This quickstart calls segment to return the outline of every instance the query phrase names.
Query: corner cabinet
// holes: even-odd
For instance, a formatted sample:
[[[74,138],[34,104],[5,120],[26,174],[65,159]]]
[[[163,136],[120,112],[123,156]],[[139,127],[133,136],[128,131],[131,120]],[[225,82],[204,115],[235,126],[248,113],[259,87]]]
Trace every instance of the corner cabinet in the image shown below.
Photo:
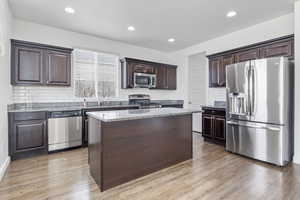
[[[23,158],[35,155],[46,154],[48,153],[48,145],[47,122],[46,112],[19,112],[15,113],[9,113],[9,154],[12,160],[17,160],[15,159]]]
[[[124,58],[120,60],[121,64],[121,68],[122,80],[121,79],[122,87],[123,89],[127,89],[134,88],[134,73],[143,73],[156,74],[157,79],[156,88],[150,88],[153,89],[172,90],[176,90],[177,88],[177,66],[168,64],[159,63],[148,61],[131,58]]]
[[[209,108],[210,109],[203,108],[204,111],[202,115],[202,135],[206,141],[213,142],[217,144],[225,145],[226,141],[226,123],[225,110]]]
[[[71,86],[71,55],[72,49],[65,48],[46,45],[22,41],[16,40],[11,40],[11,85],[30,85],[49,86],[53,85],[60,86]]]
[[[240,48],[227,51],[208,56],[209,62],[209,87],[213,88],[222,87],[226,87],[226,66],[232,64],[251,60],[260,59],[279,56],[285,56],[290,58],[294,58],[294,35],[290,35],[283,37],[274,39]]]

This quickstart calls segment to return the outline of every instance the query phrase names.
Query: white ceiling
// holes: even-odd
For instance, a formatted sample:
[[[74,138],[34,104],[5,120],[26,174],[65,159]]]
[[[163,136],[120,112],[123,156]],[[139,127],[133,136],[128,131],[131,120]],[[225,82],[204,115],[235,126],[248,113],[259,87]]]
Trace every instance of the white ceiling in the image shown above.
[[[64,29],[124,42],[144,47],[151,48],[163,51],[175,51],[246,27],[282,15],[293,12],[293,4],[294,0],[9,0],[14,16],[18,18]],[[234,10],[238,12],[237,16],[231,19],[224,17],[229,10]],[[65,6],[71,6],[77,11],[72,15],[64,13]],[[134,32],[128,32],[127,27],[132,24],[137,30]],[[167,42],[168,38],[175,38],[176,42],[171,44]]]

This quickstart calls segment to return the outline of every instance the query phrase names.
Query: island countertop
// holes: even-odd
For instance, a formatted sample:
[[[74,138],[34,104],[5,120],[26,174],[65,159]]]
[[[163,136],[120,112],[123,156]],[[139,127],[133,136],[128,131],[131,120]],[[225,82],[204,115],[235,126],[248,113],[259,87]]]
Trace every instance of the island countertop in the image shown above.
[[[152,109],[148,109],[128,110],[108,111],[90,112],[87,113],[87,115],[94,118],[104,122],[120,121],[129,120],[140,119],[158,117],[174,116],[181,115],[190,114],[198,112],[201,112],[201,109],[198,110],[192,109],[172,108],[156,108]]]

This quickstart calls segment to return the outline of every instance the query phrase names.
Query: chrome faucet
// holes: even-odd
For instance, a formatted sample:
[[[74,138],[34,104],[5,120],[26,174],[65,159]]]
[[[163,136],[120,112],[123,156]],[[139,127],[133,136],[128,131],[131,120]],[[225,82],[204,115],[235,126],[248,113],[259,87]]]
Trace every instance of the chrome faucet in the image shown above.
[[[102,102],[101,98],[98,98],[97,100],[98,106],[102,106],[103,104],[103,100]]]
[[[84,98],[83,105],[85,107],[87,107],[87,102],[86,98]]]

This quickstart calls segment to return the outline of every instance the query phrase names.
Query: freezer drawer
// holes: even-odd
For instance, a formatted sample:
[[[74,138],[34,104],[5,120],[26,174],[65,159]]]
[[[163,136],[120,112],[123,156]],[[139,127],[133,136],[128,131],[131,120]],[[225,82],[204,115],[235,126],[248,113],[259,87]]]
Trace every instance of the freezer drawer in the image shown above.
[[[52,118],[48,119],[48,137],[49,151],[51,151],[63,149],[71,147],[80,146],[82,145],[82,118],[81,116],[79,117],[74,117],[56,118]]]
[[[241,121],[228,121],[226,127],[227,131],[226,138],[226,150],[235,153],[239,154],[259,160],[275,164],[281,166],[285,165],[292,159],[292,154],[289,147],[290,147],[289,134],[285,126],[279,126],[267,124],[249,122]]]

